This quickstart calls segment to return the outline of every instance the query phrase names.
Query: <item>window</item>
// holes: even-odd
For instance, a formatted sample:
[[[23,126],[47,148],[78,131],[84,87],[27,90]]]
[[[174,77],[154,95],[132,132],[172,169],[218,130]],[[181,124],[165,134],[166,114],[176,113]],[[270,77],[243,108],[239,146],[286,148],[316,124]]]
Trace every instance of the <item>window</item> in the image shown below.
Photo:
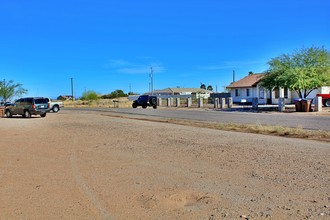
[[[25,98],[23,102],[30,103],[30,104],[33,103],[33,98]]]
[[[289,94],[288,88],[284,88],[284,98],[288,98],[288,92]]]
[[[14,103],[20,103],[24,101],[24,99],[19,99]]]
[[[35,99],[35,104],[48,104],[48,100],[43,98],[41,99]]]
[[[250,96],[250,89],[248,89],[250,88],[246,89],[246,96]]]
[[[235,89],[235,94],[236,98],[238,96],[240,96],[240,91],[241,93],[240,89]]]
[[[259,92],[259,97],[260,99],[264,99],[265,92],[264,89],[260,89]]]
[[[279,88],[274,90],[275,94],[275,98],[278,99],[276,98],[280,98],[280,89],[282,88]],[[284,98],[288,98],[288,94],[289,92],[288,88],[284,88],[283,91],[284,89]]]
[[[275,94],[275,98],[278,99],[279,98],[279,94],[280,94],[279,88],[278,88],[274,90]]]

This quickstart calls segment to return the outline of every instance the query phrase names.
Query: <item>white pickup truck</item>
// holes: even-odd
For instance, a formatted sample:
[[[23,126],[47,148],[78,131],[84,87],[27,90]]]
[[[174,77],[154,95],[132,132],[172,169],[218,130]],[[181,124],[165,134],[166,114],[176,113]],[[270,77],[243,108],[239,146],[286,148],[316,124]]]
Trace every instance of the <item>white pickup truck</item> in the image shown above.
[[[57,113],[60,109],[64,107],[64,103],[61,101],[57,101],[56,99],[56,101],[49,99],[51,98],[45,98],[47,99],[49,104],[50,104],[50,110],[54,112],[55,113]]]

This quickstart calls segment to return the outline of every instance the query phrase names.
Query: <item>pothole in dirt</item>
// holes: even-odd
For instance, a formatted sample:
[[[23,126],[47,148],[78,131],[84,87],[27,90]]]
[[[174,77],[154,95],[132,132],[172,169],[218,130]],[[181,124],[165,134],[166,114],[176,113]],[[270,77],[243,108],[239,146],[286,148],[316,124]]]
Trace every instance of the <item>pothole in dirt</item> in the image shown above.
[[[175,210],[179,209],[196,210],[204,209],[207,206],[211,205],[215,200],[209,195],[204,193],[188,191],[177,191],[175,192],[164,192],[156,196],[154,195],[148,195],[150,196],[144,195],[140,196],[139,200],[144,208],[154,208]]]
[[[205,194],[190,192],[179,192],[172,195],[171,195],[163,200],[163,204],[165,207],[178,208],[197,209],[202,208],[212,202],[212,198],[209,196]]]

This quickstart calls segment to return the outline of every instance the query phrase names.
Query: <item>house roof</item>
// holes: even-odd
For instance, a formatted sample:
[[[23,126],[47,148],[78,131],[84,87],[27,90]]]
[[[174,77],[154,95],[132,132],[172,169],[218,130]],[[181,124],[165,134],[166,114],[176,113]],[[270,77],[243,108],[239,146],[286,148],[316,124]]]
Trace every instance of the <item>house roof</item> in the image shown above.
[[[238,81],[234,82],[233,82],[228,86],[225,88],[243,88],[252,87],[256,87],[256,86],[265,75],[266,74],[251,74]]]

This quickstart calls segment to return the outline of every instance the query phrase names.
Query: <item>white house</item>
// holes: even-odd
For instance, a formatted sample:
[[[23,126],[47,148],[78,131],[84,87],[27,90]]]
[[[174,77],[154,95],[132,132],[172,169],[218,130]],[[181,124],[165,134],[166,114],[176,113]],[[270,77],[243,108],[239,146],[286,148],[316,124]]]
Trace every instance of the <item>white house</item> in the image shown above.
[[[268,91],[260,86],[259,87],[259,83],[264,76],[264,74],[250,74],[242,79],[235,82],[233,82],[228,86],[225,88],[229,89],[234,103],[252,102],[253,97],[254,98],[258,98],[259,105],[260,104],[266,104],[271,102],[270,97],[269,91]]]
[[[232,98],[234,103],[251,102],[253,98],[258,98],[258,104],[278,104],[279,97],[285,97],[285,103],[288,104],[294,103],[294,100],[299,97],[297,93],[286,88],[275,89],[271,91],[264,88],[260,86],[260,81],[266,74],[251,74],[238,81],[232,83],[225,88],[230,89]],[[311,92],[307,98],[314,98],[318,93],[329,94],[330,92],[330,87],[322,87]]]

